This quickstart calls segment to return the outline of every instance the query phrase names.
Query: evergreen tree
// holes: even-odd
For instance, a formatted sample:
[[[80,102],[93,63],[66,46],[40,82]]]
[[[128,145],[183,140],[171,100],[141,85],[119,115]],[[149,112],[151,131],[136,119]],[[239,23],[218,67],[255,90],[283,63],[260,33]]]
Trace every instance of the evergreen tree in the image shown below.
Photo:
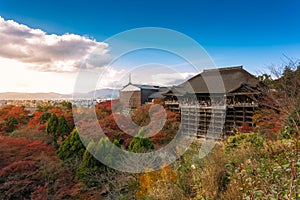
[[[120,144],[119,140],[116,139],[115,138],[113,143],[116,147],[121,148],[121,144]]]
[[[79,167],[77,168],[76,173],[76,178],[80,181],[84,183],[85,185],[89,187],[93,186],[97,186],[97,177],[94,176],[99,173],[99,165],[100,167],[99,163],[93,156],[90,152],[94,152],[96,147],[95,143],[92,140],[88,145],[83,155],[83,159]]]
[[[51,114],[47,112],[43,113],[42,115],[40,115],[39,119],[41,124],[44,124],[46,121],[47,123],[47,121],[51,116]]]
[[[13,132],[15,128],[18,123],[17,119],[15,117],[11,116],[10,116],[7,121],[6,124],[7,128],[7,132]]]
[[[46,132],[50,135],[52,136],[53,142],[53,146],[57,148],[58,146],[57,142],[58,138],[57,134],[56,133],[57,128],[58,124],[58,119],[56,115],[56,114],[53,113],[49,119],[47,120],[46,127]]]
[[[77,168],[76,173],[76,178],[83,183],[89,187],[93,186],[100,187],[105,183],[111,181],[111,174],[115,174],[115,170],[112,169],[103,164],[99,161],[97,159],[100,155],[102,159],[104,159],[106,164],[110,164],[116,160],[115,148],[120,147],[119,141],[115,139],[112,147],[109,140],[107,137],[102,137],[96,145],[92,140],[88,145],[86,151],[84,152],[83,159],[81,165]],[[96,155],[96,159],[94,156],[93,157],[94,152]]]
[[[69,126],[67,121],[64,116],[60,116],[58,119],[58,125],[56,130],[56,134],[57,136],[61,136],[63,139],[64,141],[64,136],[66,136],[70,134],[71,130],[70,126]]]
[[[109,144],[110,142],[108,138],[106,136],[104,139],[104,137],[100,139],[97,145],[96,153],[97,157],[101,158],[106,162],[104,163],[111,164],[113,157],[112,159],[113,151],[112,153],[113,149],[111,148],[110,148]]]
[[[71,136],[64,140],[61,145],[57,151],[58,157],[62,160],[66,160],[73,157],[77,157],[82,158],[84,154],[85,150],[85,147],[82,142],[78,133],[77,129],[74,129],[71,134]]]
[[[54,136],[56,133],[57,128],[58,124],[58,119],[56,115],[56,114],[53,113],[49,119],[47,120],[46,127],[46,132],[52,136]]]
[[[87,147],[83,155],[83,160],[81,166],[92,168],[97,167],[98,163],[98,162],[93,156],[91,153],[91,152],[95,152],[96,145],[95,145],[94,141],[90,141],[90,142]]]
[[[152,149],[154,149],[154,145],[152,141],[148,138],[146,138],[144,134],[144,130],[142,129],[140,129],[138,134],[133,138],[128,147],[128,150],[133,152],[138,153],[148,152]]]

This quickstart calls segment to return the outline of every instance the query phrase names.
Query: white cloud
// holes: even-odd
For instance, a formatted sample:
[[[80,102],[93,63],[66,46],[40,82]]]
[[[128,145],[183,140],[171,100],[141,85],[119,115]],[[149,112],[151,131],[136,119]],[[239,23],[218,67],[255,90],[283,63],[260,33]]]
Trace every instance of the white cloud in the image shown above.
[[[84,68],[88,66],[80,64],[82,61],[86,60],[91,53],[95,53],[96,49],[97,59],[92,59],[90,67],[101,67],[110,62],[111,58],[107,51],[108,45],[107,43],[99,42],[83,36],[72,34],[57,35],[53,34],[50,35],[39,29],[33,29],[29,27],[10,20],[6,20],[0,17],[0,36],[1,40],[0,51],[0,58],[12,59],[25,64],[28,67],[33,70],[41,71],[62,72],[72,72],[77,71],[80,67]]]
[[[108,44],[103,42],[99,42],[93,39],[83,36],[67,33],[62,35],[48,34],[42,30],[38,29],[33,29],[25,25],[20,24],[11,20],[5,20],[0,15],[0,37],[1,41],[0,50],[0,64],[1,68],[0,79],[0,92],[48,92],[71,93],[73,92],[76,79],[79,68],[85,69],[89,71],[100,72],[106,68],[105,66],[112,60],[112,56],[108,53]],[[121,71],[111,71],[103,78],[104,86],[109,87],[115,78],[120,75]]]
[[[72,93],[74,86],[74,81],[76,77],[76,73],[67,73],[45,72],[27,70],[27,65],[11,59],[0,59],[1,72],[0,75],[0,92],[49,92],[68,93]]]
[[[99,77],[97,84],[97,89],[110,88],[120,88],[126,84],[126,82],[124,82],[124,75],[126,75],[127,74],[125,70],[126,69],[117,69],[110,67],[103,67],[105,68],[101,68],[101,74]]]

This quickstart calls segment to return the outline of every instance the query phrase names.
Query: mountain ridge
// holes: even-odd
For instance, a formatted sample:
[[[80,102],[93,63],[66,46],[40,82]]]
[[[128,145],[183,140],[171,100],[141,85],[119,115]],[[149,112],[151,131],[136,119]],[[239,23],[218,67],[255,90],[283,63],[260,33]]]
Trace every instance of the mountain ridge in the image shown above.
[[[107,88],[105,89],[100,89],[86,93],[78,93],[64,94],[52,92],[42,92],[32,93],[12,92],[4,92],[0,93],[0,99],[3,100],[22,100],[26,99],[31,100],[39,99],[43,100],[52,99],[68,99],[73,98],[73,96],[76,98],[117,98],[119,90],[117,89],[113,89]]]

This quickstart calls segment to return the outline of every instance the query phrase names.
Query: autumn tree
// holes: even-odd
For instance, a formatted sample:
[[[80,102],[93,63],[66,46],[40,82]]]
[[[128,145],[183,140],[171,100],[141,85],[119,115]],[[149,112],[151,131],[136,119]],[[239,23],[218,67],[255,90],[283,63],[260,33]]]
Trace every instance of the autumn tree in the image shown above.
[[[72,103],[67,101],[63,101],[60,103],[63,107],[63,108],[69,111],[73,110],[72,109]]]
[[[10,110],[9,111],[7,115],[7,117],[13,116],[12,117],[16,118],[19,123],[26,124],[28,121],[28,115],[29,111],[24,109],[26,108],[23,106],[16,106],[14,107]]]
[[[145,126],[149,124],[150,122],[150,118],[149,114],[150,108],[152,106],[148,105],[144,105],[139,108],[140,109],[136,109],[131,113],[131,117],[133,121],[133,122],[139,126]]]
[[[21,126],[27,124],[29,119],[28,116],[29,111],[24,109],[26,108],[23,106],[14,106],[8,105],[10,106],[6,106],[0,109],[0,132],[10,132],[14,131],[17,126],[18,123],[20,127]]]
[[[54,107],[53,103],[49,102],[44,102],[40,103],[37,107],[37,110],[42,112],[46,112],[53,108],[54,108]]]
[[[284,62],[282,66],[272,66],[271,71],[273,75],[277,79],[274,82],[273,91],[269,94],[274,102],[275,102],[277,107],[280,112],[281,117],[286,120],[286,125],[290,127],[294,131],[300,131],[300,111],[299,107],[300,103],[300,96],[299,98],[300,90],[300,63],[298,60],[294,60],[286,57],[287,61],[288,62]]]
[[[64,116],[67,121],[69,126],[70,126],[71,130],[73,130],[75,126],[74,121],[74,120],[72,112],[68,112],[70,113],[65,113]]]

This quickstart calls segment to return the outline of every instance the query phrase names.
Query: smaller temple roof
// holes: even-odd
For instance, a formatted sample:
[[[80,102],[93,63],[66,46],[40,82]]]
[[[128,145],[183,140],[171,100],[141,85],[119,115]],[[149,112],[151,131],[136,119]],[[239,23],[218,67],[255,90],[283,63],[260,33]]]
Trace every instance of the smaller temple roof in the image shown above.
[[[120,90],[123,91],[133,91],[134,87],[137,90],[143,89],[146,90],[159,90],[159,86],[150,85],[138,84],[134,84],[130,83],[126,85]]]
[[[150,95],[149,97],[150,99],[159,98],[163,98],[166,97],[162,94],[164,94],[170,90],[170,88],[168,87],[160,87],[158,92],[156,92]]]

